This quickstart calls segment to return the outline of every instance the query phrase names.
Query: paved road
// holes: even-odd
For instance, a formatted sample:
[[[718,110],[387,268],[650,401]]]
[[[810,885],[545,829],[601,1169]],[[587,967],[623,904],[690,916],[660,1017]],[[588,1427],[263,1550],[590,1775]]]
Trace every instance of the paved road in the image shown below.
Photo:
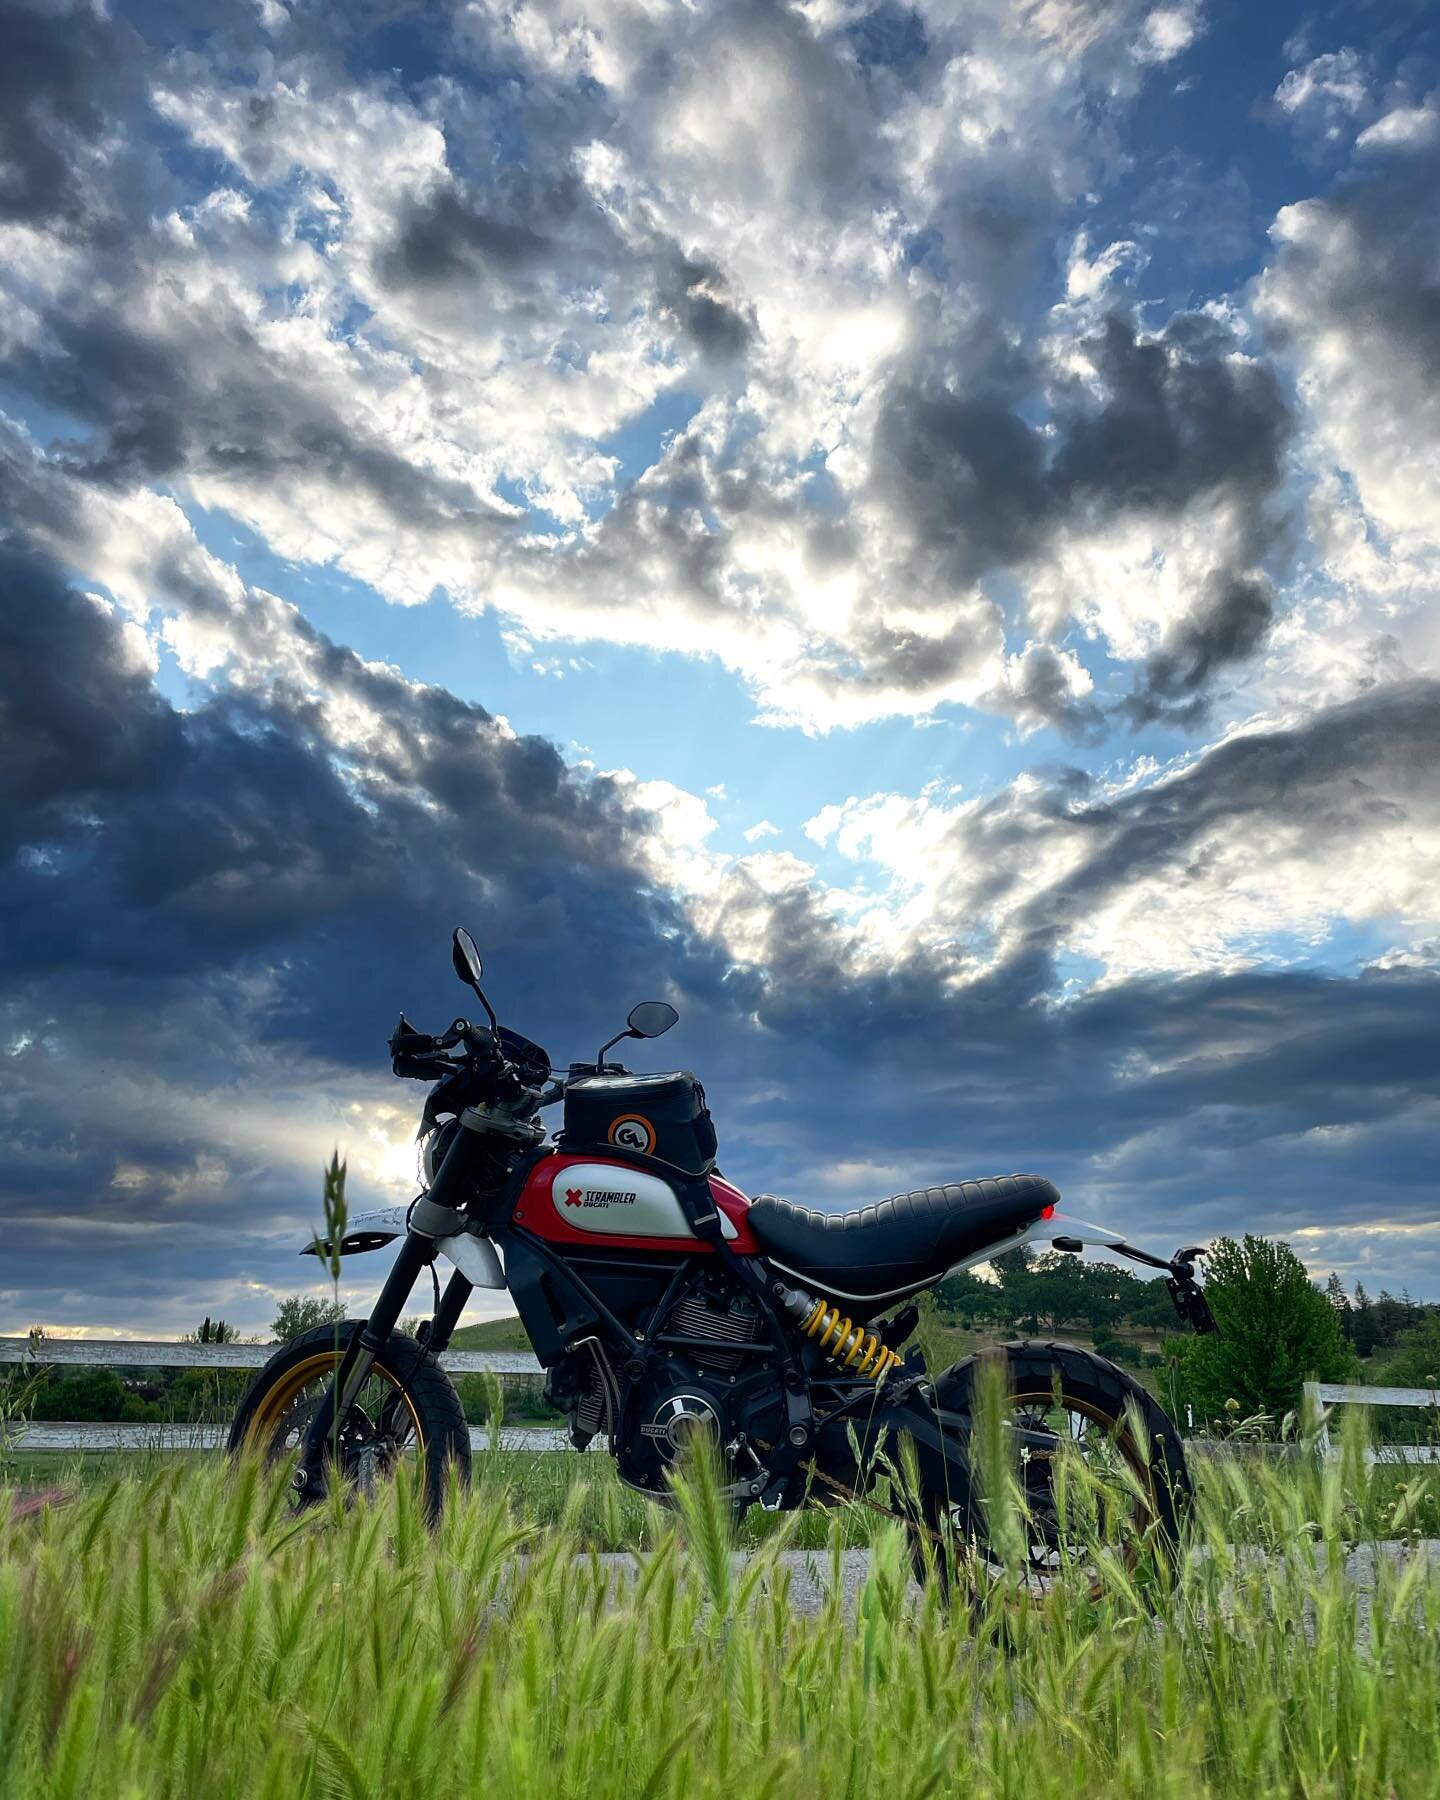
[[[26,1426],[18,1447],[26,1451],[192,1451],[224,1448],[229,1426],[197,1425],[161,1425],[149,1423],[77,1423],[37,1421]],[[514,1427],[501,1429],[502,1448],[553,1451],[570,1448],[566,1434],[559,1429]],[[470,1428],[471,1450],[482,1451],[489,1448],[489,1433],[481,1427]]]
[[[825,1550],[782,1552],[780,1560],[790,1573],[790,1596],[793,1609],[801,1617],[814,1617],[822,1610],[830,1587],[831,1559]],[[852,1617],[870,1565],[870,1551],[852,1548],[842,1553],[840,1575],[843,1610],[847,1618]],[[1371,1546],[1358,1546],[1346,1559],[1348,1576],[1363,1596],[1373,1591],[1376,1550]],[[601,1563],[614,1568],[622,1579],[634,1573],[634,1559],[624,1553],[602,1556]],[[1417,1547],[1429,1561],[1432,1578],[1440,1578],[1440,1540],[1425,1540]],[[1406,1546],[1389,1541],[1378,1547],[1380,1556],[1392,1562],[1409,1553]],[[744,1553],[736,1553],[731,1560],[738,1575],[748,1559]],[[1368,1618],[1362,1609],[1362,1631],[1368,1635]],[[919,1590],[911,1583],[911,1596],[918,1598]]]

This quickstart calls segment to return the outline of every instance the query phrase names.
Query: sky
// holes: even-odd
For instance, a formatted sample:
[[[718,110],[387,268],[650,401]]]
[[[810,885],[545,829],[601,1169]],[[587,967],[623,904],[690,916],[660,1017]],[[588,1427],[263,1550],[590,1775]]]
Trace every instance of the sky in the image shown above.
[[[332,1147],[348,1159],[352,1209],[410,1197],[421,1087],[391,1078],[384,1044],[398,1011],[438,1028],[465,1005],[448,964],[452,926],[475,931],[499,1014],[565,1062],[593,1051],[639,998],[670,998],[682,1023],[634,1062],[701,1074],[732,1180],[830,1209],[938,1182],[1022,1170],[1054,1178],[1070,1208],[1161,1249],[1249,1230],[1286,1237],[1314,1272],[1440,1300],[1440,610],[1440,21],[1423,3],[1243,7],[1230,1],[481,0],[445,5],[4,0],[0,70],[0,1328],[172,1335],[214,1315],[256,1332],[315,1272],[299,1263]],[[349,1264],[346,1291],[360,1309],[384,1270],[379,1256]]]

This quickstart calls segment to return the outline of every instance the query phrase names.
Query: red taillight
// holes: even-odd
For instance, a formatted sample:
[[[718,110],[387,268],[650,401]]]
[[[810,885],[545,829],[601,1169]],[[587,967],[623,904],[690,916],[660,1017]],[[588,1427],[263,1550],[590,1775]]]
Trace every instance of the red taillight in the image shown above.
[[[1053,1217],[1056,1211],[1056,1207],[1052,1204],[1045,1207],[1040,1214],[1040,1218],[1047,1221]]]

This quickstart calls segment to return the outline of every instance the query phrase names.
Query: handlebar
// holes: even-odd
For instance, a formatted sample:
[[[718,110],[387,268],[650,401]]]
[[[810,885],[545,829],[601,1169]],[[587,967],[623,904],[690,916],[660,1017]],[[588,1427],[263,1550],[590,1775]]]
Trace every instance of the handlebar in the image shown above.
[[[393,1070],[398,1075],[435,1080],[452,1073],[469,1063],[507,1067],[499,1054],[494,1035],[488,1027],[472,1025],[466,1018],[456,1018],[445,1032],[437,1035],[416,1031],[402,1013],[389,1041]],[[445,1054],[458,1046],[463,1048],[464,1058],[456,1059]]]
[[[453,1094],[457,1103],[473,1106],[479,1103],[515,1110],[517,1114],[532,1115],[540,1097],[504,1053],[493,1030],[459,1017],[440,1035],[417,1032],[402,1013],[389,1043],[395,1075],[451,1084],[432,1095],[431,1107],[439,1093]],[[446,1054],[458,1048],[463,1052],[459,1057]],[[483,1078],[478,1088],[473,1077]]]

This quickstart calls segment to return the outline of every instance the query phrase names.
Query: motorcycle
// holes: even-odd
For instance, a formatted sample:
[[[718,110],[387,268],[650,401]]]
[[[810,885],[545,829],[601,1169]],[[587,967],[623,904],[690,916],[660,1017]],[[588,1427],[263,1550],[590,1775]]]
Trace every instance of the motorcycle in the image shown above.
[[[355,1217],[341,1236],[305,1246],[329,1258],[401,1245],[369,1318],[318,1327],[278,1349],[246,1394],[230,1432],[231,1451],[297,1461],[292,1481],[299,1506],[322,1500],[333,1475],[363,1486],[414,1460],[430,1517],[440,1514],[450,1463],[468,1475],[471,1437],[456,1393],[439,1361],[474,1290],[507,1289],[546,1378],[545,1398],[564,1418],[575,1450],[601,1439],[626,1485],[663,1502],[687,1443],[707,1438],[723,1461],[724,1492],[737,1511],[873,1498],[883,1475],[921,1561],[954,1547],[993,1558],[969,1456],[982,1385],[974,1356],[934,1376],[907,1343],[920,1320],[916,1299],[948,1275],[1034,1242],[1073,1252],[1092,1244],[1163,1272],[1181,1324],[1201,1332],[1216,1328],[1195,1273],[1196,1246],[1165,1260],[1060,1210],[1059,1191],[1039,1175],[1009,1175],[929,1187],[845,1213],[823,1213],[772,1195],[748,1197],[716,1169],[717,1140],[702,1086],[689,1071],[636,1074],[606,1056],[622,1039],[654,1040],[679,1020],[668,1002],[641,1002],[593,1060],[557,1072],[540,1046],[500,1024],[482,988],[483,963],[469,932],[454,932],[453,967],[478,998],[486,1023],[458,1018],[439,1036],[417,1031],[402,1013],[389,1043],[394,1074],[433,1083],[421,1120],[423,1190],[408,1206]],[[1176,1544],[1191,1492],[1181,1440],[1147,1390],[1115,1364],[1075,1346],[1025,1342],[1002,1347],[1006,1426],[1015,1443],[1030,1567],[1043,1576],[1065,1560],[1067,1529],[1058,1473],[1063,1453],[1079,1454],[1135,1518],[1134,1543]],[[414,1286],[430,1272],[435,1306],[414,1337],[396,1329]],[[553,1142],[539,1113],[556,1103],[564,1112]],[[908,1481],[897,1480],[896,1446],[908,1443]],[[452,1269],[442,1294],[438,1264]]]

